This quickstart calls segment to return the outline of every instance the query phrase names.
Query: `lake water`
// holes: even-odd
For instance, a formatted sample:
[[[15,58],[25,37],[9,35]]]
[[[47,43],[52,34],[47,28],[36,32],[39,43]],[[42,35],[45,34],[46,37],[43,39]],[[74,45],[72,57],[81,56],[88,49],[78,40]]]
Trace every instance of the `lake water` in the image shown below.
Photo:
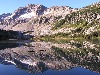
[[[87,41],[84,40],[84,41],[71,40],[66,42],[67,43],[48,42],[42,42],[24,41],[17,41],[11,40],[13,41],[1,41],[0,44],[0,75],[100,75],[100,45],[99,40]]]

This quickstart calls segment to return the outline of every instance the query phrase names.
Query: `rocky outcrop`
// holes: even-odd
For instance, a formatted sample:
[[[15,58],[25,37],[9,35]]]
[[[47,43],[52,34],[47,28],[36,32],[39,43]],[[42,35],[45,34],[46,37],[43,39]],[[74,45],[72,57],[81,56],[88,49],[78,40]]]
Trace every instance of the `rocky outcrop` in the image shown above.
[[[51,16],[60,17],[58,16],[63,16],[63,18],[66,14],[70,14],[72,12],[76,11],[76,10],[66,6],[65,7],[63,6],[59,7],[61,6],[57,7],[59,6],[53,6],[55,7],[48,8],[42,5],[39,5],[31,4],[25,7],[21,7],[16,10],[13,14],[3,19],[5,20],[1,21],[1,24],[8,25],[16,25],[16,24],[28,22],[30,18],[34,17],[38,18],[39,15],[40,17],[40,15],[45,17],[46,16],[50,17]]]
[[[1,24],[6,25],[16,25],[16,24],[28,22],[30,18],[38,16],[43,14],[44,10],[45,10],[48,8],[42,5],[37,5],[31,4],[25,7],[21,7],[19,8],[15,11],[13,12],[15,13],[11,13],[13,14],[3,19],[3,21],[1,21]]]
[[[5,18],[1,21],[2,26],[0,28],[5,30],[9,30],[24,31],[22,32],[27,31],[33,31],[35,32],[31,35],[35,34],[38,35],[40,34],[41,35],[46,33],[46,35],[48,31],[46,31],[51,29],[51,24],[59,20],[60,19],[66,17],[64,16],[73,12],[77,11],[77,9],[74,9],[70,7],[66,6],[55,6],[48,8],[42,5],[39,5],[31,4],[25,7],[21,7],[16,10],[12,15]],[[23,28],[24,25],[24,30]],[[42,28],[44,29],[39,29]],[[37,28],[38,26],[38,30]],[[42,30],[44,31],[41,31]],[[43,33],[40,33],[41,32]]]
[[[12,15],[5,18],[1,21],[0,29],[9,30],[20,31],[25,32],[29,32],[31,31],[30,35],[39,36],[51,35],[54,34],[63,33],[70,34],[67,36],[72,37],[76,37],[81,35],[79,34],[82,34],[81,38],[82,37],[86,35],[86,36],[90,35],[89,36],[96,33],[99,33],[99,29],[100,19],[100,13],[99,15],[100,11],[99,10],[100,6],[100,2],[96,3],[82,8],[80,9],[74,8],[76,9],[66,6],[55,6],[48,8],[42,5],[39,5],[31,4],[25,7],[22,7],[16,10]]]
[[[5,18],[11,15],[11,13],[6,13],[8,14],[3,13],[5,14],[0,15],[0,22]]]

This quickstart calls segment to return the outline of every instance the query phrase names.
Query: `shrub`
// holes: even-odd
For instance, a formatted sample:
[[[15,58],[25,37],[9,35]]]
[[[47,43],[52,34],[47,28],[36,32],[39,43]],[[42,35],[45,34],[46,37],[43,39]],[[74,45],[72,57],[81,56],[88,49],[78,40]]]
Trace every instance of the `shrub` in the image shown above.
[[[62,19],[61,20],[55,23],[53,29],[57,29],[57,28],[62,26],[60,25],[62,25],[66,22],[64,21],[66,20]]]

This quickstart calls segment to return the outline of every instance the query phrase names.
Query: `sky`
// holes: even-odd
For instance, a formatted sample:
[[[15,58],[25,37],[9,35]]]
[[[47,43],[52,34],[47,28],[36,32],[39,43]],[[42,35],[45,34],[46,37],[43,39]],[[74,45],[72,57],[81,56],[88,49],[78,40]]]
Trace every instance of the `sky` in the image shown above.
[[[69,6],[73,8],[81,8],[96,2],[99,2],[100,0],[1,0],[0,3],[0,14],[7,13],[13,13],[14,11],[20,7],[23,7],[28,5],[29,4],[41,4],[47,7],[58,6]]]

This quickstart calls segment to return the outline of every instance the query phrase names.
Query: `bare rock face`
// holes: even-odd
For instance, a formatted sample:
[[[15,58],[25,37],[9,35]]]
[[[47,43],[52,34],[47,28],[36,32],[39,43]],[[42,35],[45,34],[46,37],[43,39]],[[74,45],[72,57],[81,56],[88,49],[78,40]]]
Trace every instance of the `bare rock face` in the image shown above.
[[[21,7],[19,8],[15,11],[14,12],[12,15],[8,16],[7,17],[2,20],[4,21],[1,21],[1,24],[6,25],[16,25],[20,23],[24,23],[29,21],[30,18],[35,17],[39,15],[42,15],[44,10],[48,8],[42,5],[37,5],[31,4],[25,7]]]
[[[67,27],[63,28],[59,28],[58,30],[53,30],[53,28],[55,24],[58,25],[55,23],[59,23],[60,19],[63,23],[64,20],[64,24],[59,24],[62,25],[66,24],[65,25],[79,24],[78,22],[86,24],[92,23],[95,20],[99,20],[100,18],[99,10],[100,6],[100,3],[95,3],[97,4],[93,4],[80,9],[76,9],[75,7],[75,9],[67,6],[55,6],[48,8],[42,5],[29,4],[28,6],[18,8],[14,13],[9,16],[4,16],[3,19],[1,15],[2,20],[0,22],[0,29],[7,30],[20,31],[25,32],[29,31],[33,32],[30,34],[36,36],[44,35],[42,36],[47,35],[49,35],[56,34],[60,32],[61,33],[69,33],[74,30],[77,30],[77,26],[76,28],[74,27],[68,28],[70,27],[66,28]],[[88,29],[84,30],[84,34],[82,35],[86,34],[89,34],[96,31],[98,31],[94,29],[99,26],[100,25],[96,25],[96,27],[95,26],[91,27]],[[71,35],[72,36],[75,34]],[[58,27],[60,27],[59,25]],[[99,21],[98,22],[99,24]]]
[[[74,9],[70,7],[66,6],[55,6],[48,8],[42,5],[40,5],[30,4],[30,5],[23,7],[18,8],[15,12],[14,10],[14,14],[13,12],[12,15],[5,17],[1,22],[1,24],[0,29],[7,30],[21,31],[24,32],[31,31],[35,31],[30,35],[44,35],[48,34],[52,32],[51,30],[52,26],[53,23],[61,19],[65,18],[66,15],[76,11],[79,9]]]
[[[11,15],[11,13],[6,13],[8,14],[2,13],[4,14],[0,15],[0,21],[1,21],[6,17]]]
[[[1,24],[5,25],[9,25],[14,24],[12,25],[16,24],[23,23],[27,22],[30,18],[34,17],[38,18],[38,16],[46,16],[44,17],[49,16],[47,17],[53,16],[57,16],[55,17],[61,16],[65,16],[66,14],[70,14],[72,12],[76,11],[76,9],[72,9],[71,7],[65,6],[55,6],[48,8],[42,5],[29,4],[28,6],[18,8],[15,12],[14,10],[14,13],[12,15],[8,16],[6,16],[3,20],[2,22],[1,20]]]
[[[57,16],[55,17],[60,16],[64,16],[71,13],[72,12],[76,11],[77,10],[67,6],[54,6],[49,8],[45,11],[44,10],[44,15],[48,15]]]

